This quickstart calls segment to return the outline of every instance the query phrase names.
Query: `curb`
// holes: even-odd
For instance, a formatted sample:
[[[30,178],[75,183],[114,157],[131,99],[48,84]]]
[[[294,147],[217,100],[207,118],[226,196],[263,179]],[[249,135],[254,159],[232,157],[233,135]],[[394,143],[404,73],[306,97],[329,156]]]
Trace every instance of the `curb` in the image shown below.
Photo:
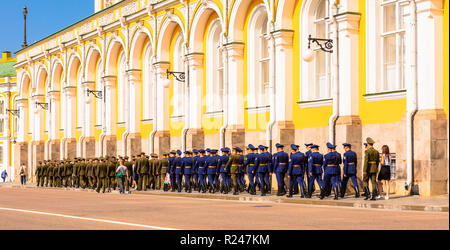
[[[268,196],[264,197],[256,196],[240,196],[217,194],[184,193],[155,191],[138,191],[132,190],[130,194],[135,194],[159,196],[178,197],[204,199],[229,200],[233,201],[250,202],[273,203],[299,204],[308,205],[331,206],[360,208],[393,210],[404,211],[414,211],[437,212],[449,212],[449,206],[427,205],[416,205],[394,204],[386,204],[362,202],[348,201],[323,200],[309,199],[301,199],[297,197],[291,199],[274,196]],[[60,188],[57,189],[53,188],[43,187],[39,188],[35,186],[26,186],[22,188],[35,189],[43,189],[72,191],[91,192],[97,193],[90,189],[78,189],[66,188],[68,189]],[[10,188],[21,188],[21,186],[7,186]],[[112,193],[118,193],[118,191],[112,191]]]

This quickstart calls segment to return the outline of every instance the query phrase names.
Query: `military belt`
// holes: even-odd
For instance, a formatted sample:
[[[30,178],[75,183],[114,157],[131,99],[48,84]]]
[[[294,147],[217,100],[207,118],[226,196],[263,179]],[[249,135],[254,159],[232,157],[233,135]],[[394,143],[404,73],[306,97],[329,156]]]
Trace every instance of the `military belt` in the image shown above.
[[[348,163],[348,165],[354,165],[355,163],[353,161],[352,163]]]
[[[260,164],[260,166],[267,166],[269,164]]]
[[[328,164],[330,165],[326,165],[330,167],[336,166],[338,165],[334,165]]]
[[[313,164],[313,166],[321,166],[321,164]]]
[[[376,161],[370,161],[367,163],[372,164],[376,164]]]
[[[163,167],[165,166],[161,167],[164,169],[168,167]]]
[[[176,168],[178,169],[182,167],[177,166]]]
[[[293,167],[300,167],[300,165],[293,165]]]
[[[184,168],[190,169],[191,167],[192,166],[187,166]]]
[[[205,167],[200,167],[198,168],[203,169]]]
[[[277,163],[280,165],[284,165],[288,163],[286,163]]]
[[[239,164],[232,164],[232,166],[242,166]]]
[[[216,166],[208,166],[208,168],[216,168]]]
[[[249,164],[249,166],[255,166],[255,164]]]

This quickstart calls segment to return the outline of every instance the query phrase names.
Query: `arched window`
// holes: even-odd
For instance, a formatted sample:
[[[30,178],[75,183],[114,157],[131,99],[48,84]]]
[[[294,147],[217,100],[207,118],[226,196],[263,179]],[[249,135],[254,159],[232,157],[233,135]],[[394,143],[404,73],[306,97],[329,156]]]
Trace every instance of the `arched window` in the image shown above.
[[[185,66],[184,57],[185,53],[184,46],[184,41],[181,32],[176,39],[174,48],[173,57],[173,71],[180,72],[185,72]],[[184,86],[184,82],[179,82],[174,77],[173,84],[173,116],[183,116],[184,114],[183,106]]]
[[[126,77],[126,64],[125,57],[124,53],[121,53],[121,54],[118,61],[118,73],[117,77],[118,95],[118,122],[120,123],[125,122],[125,113],[124,115],[125,107],[125,99],[124,101],[125,95],[125,88],[127,80]]]
[[[251,17],[248,35],[248,42],[247,46],[248,50],[248,77],[249,75],[248,84],[248,107],[266,107],[270,103],[268,94],[269,84],[269,56],[267,35],[268,25],[268,17],[264,6],[260,5],[255,10]]]
[[[301,66],[301,102],[315,101],[320,100],[327,100],[331,98],[331,58],[332,54],[323,51],[312,43],[311,47],[314,51],[314,57],[313,61],[309,62],[302,61]],[[331,26],[329,23],[331,16],[329,6],[329,0],[321,0],[317,1],[309,1],[301,16],[301,28],[302,32],[301,37],[306,38],[310,35],[316,38],[330,39],[332,34]],[[304,39],[302,46],[303,53],[306,52],[308,45],[307,39]]]
[[[144,53],[143,64],[142,74],[143,78],[143,94],[144,98],[143,109],[143,118],[144,120],[148,120],[153,119],[153,87],[152,74],[151,51],[151,47],[149,43]]]
[[[220,40],[220,35],[222,31],[221,26],[219,18],[212,23],[208,32],[208,36],[206,52],[207,68],[207,91],[206,89],[207,97],[207,112],[219,112],[223,110],[223,68],[224,70],[223,64],[222,53],[220,49],[221,45]]]
[[[77,127],[79,128],[83,127],[84,121],[84,111],[85,105],[84,101],[85,95],[84,89],[82,86],[82,74],[81,67],[79,67],[77,77],[77,123]]]
[[[102,95],[102,99],[97,99],[96,97],[96,125],[102,125],[103,113],[103,103],[105,99],[105,93],[103,88],[102,77],[102,63],[103,62],[99,61],[96,70],[96,76],[95,83],[96,91],[101,91]]]

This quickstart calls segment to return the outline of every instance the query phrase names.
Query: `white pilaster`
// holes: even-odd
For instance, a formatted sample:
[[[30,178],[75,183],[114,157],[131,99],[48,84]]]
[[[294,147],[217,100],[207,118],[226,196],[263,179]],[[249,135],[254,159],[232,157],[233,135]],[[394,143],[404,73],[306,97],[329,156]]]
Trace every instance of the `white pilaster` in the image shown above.
[[[244,108],[243,85],[243,69],[244,47],[244,43],[236,42],[231,43],[223,45],[227,51],[228,57],[228,92],[229,100],[228,107],[231,112],[228,112],[228,124],[231,126],[244,126]]]
[[[94,136],[95,113],[95,96],[92,94],[89,95],[89,97],[86,95],[87,89],[91,90],[95,90],[95,82],[93,81],[87,81],[82,83],[82,89],[84,89],[80,92],[84,95],[85,95],[84,100],[84,107],[85,105],[84,111],[85,111],[83,115],[84,117],[83,122],[84,120],[83,126],[82,124],[83,130],[83,136],[86,137],[90,137]]]
[[[129,116],[128,127],[130,133],[137,133],[140,131],[141,109],[142,104],[141,93],[141,70],[137,69],[131,69],[127,71],[129,91]]]
[[[156,89],[157,89],[155,98],[156,98],[156,129],[158,131],[169,131],[169,87],[164,87],[163,82],[167,79],[166,70],[169,69],[170,64],[166,62],[159,62],[154,65],[155,67],[155,71],[157,80],[157,84]]]
[[[189,118],[188,125],[189,123],[189,128],[200,129],[202,128],[202,116],[203,100],[202,96],[203,92],[203,54],[199,53],[192,53],[187,55],[188,63],[190,71],[189,72],[189,91],[188,89],[189,97],[189,108]]]
[[[36,95],[31,98],[33,107],[34,109],[33,115],[34,115],[33,121],[33,125],[32,140],[35,141],[39,141],[44,140],[45,122],[45,114],[46,110],[44,110],[44,103],[46,103],[46,100],[44,95]],[[37,105],[37,103],[41,103],[41,105]],[[48,107],[48,102],[47,104],[47,109]]]
[[[50,125],[51,129],[49,131],[49,136],[50,140],[55,140],[59,139],[60,119],[59,115],[60,111],[60,91],[49,91],[48,94],[50,101],[51,105],[50,118]]]
[[[75,138],[76,132],[76,87],[72,86],[69,86],[64,88],[64,92],[66,99],[66,122],[64,130],[64,134],[65,138]]]
[[[115,93],[117,85],[117,77],[115,76],[106,76],[102,78],[104,83],[105,89],[105,96],[104,94],[105,102],[105,109],[104,107],[105,113],[105,135],[115,135],[116,121],[117,110],[116,105],[116,93]]]
[[[444,71],[443,64],[443,26],[444,2],[441,0],[416,0],[417,12],[417,58],[418,104],[418,110],[435,109],[443,109],[443,97],[442,93],[443,85],[443,76],[442,72]]]

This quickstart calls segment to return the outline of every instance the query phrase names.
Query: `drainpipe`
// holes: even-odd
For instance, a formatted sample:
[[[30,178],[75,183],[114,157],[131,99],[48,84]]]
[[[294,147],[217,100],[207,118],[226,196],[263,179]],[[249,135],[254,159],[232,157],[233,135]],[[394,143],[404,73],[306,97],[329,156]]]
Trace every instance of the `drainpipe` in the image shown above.
[[[275,31],[275,22],[271,22],[272,24],[272,31],[270,34],[270,39],[272,43],[272,56],[271,60],[273,60],[272,67],[272,82],[270,88],[271,86],[272,93],[270,107],[271,110],[270,115],[270,119],[268,124],[266,128],[267,142],[269,146],[269,152],[273,153],[272,143],[273,139],[273,128],[276,122],[276,90],[275,86],[276,78],[276,55],[275,40],[274,36],[272,32]]]
[[[409,194],[414,195],[413,185],[414,175],[414,125],[413,123],[415,114],[416,114],[418,109],[417,98],[417,90],[418,86],[417,79],[417,25],[416,27],[417,20],[416,1],[412,0],[410,3],[410,14],[411,42],[410,59],[411,63],[410,67],[411,77],[411,85],[407,91],[411,93],[408,96],[408,102],[409,106],[408,110],[406,123],[407,131],[406,136],[407,142],[407,180],[405,184],[405,189],[410,190]]]
[[[335,10],[335,14],[333,16],[333,22],[335,30],[333,34],[333,40],[335,43],[335,47],[334,51],[336,56],[332,56],[333,60],[333,72],[334,78],[332,84],[333,108],[333,112],[329,120],[329,141],[335,145],[336,122],[339,116],[339,39],[338,30],[339,32],[338,24],[336,19],[336,15],[337,15],[339,11],[336,1],[334,5],[331,10]]]
[[[222,53],[224,62],[224,89],[222,98],[223,98],[222,104],[223,108],[223,125],[220,129],[220,148],[224,148],[225,146],[225,141],[226,137],[225,134],[228,127],[228,96],[229,98],[228,91],[228,50],[222,45],[222,49],[223,49]],[[227,32],[228,31],[224,30],[221,35],[222,39],[224,40],[222,44],[229,44],[228,43],[228,39]],[[227,27],[227,23],[226,25],[228,13],[228,0],[226,2],[226,12],[224,23],[225,21],[225,30]]]

